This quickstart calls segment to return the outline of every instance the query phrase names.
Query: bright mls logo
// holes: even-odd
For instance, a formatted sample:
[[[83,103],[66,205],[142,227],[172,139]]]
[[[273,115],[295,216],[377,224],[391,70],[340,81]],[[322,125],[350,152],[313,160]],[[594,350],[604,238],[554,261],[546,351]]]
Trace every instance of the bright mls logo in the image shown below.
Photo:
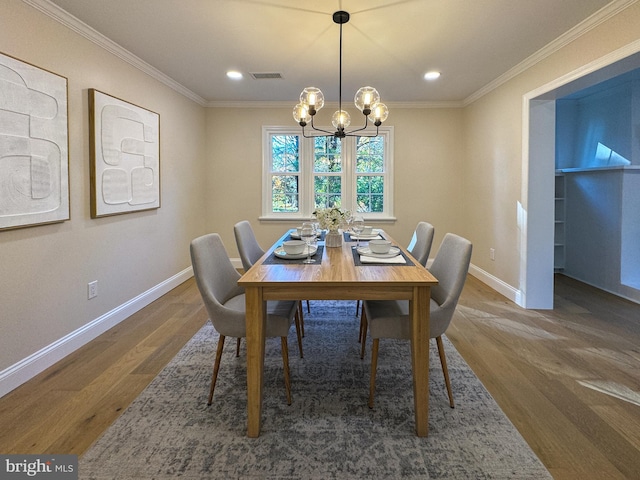
[[[78,480],[78,459],[77,455],[0,455],[0,476],[1,480],[28,479],[67,480]]]

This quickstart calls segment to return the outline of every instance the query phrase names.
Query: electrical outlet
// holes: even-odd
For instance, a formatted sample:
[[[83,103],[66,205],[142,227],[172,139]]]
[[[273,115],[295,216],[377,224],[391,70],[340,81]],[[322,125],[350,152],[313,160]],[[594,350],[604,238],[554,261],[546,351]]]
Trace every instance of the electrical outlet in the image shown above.
[[[88,283],[88,299],[90,299],[95,298],[98,294],[98,284],[97,280]]]
[[[494,261],[495,259],[495,250],[494,248],[490,248],[489,255],[490,253],[490,260]]]

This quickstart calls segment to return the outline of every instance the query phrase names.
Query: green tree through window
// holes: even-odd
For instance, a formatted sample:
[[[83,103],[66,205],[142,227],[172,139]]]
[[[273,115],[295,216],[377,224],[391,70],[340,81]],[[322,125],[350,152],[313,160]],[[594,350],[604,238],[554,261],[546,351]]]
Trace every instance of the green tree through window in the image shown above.
[[[381,127],[379,137],[347,137],[341,140],[331,136],[327,137],[303,138],[299,130],[287,127],[268,127],[263,127],[263,217],[279,219],[308,218],[315,209],[336,207],[362,213],[368,218],[393,218],[393,158],[392,151],[393,127]]]
[[[342,171],[341,142],[334,137],[318,137],[314,139],[314,209],[321,208],[330,208],[335,207],[340,208],[342,205]]]
[[[299,203],[299,196],[300,190],[299,186],[300,158],[299,137],[290,135],[273,135],[271,144],[272,152],[272,198],[273,202],[272,207],[274,212],[298,212],[300,208]],[[291,173],[291,175],[286,175],[283,173]]]

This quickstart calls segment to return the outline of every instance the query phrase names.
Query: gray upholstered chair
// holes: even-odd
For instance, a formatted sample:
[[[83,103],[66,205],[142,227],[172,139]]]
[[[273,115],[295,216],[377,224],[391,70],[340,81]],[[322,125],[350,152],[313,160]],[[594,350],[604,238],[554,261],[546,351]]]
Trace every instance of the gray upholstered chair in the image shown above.
[[[421,265],[426,267],[432,245],[434,234],[434,227],[430,223],[424,222],[419,222],[417,225],[407,249],[411,254]]]
[[[244,270],[247,271],[252,267],[255,262],[263,256],[265,252],[258,243],[251,225],[248,221],[240,221],[234,225],[234,232],[237,245]]]
[[[407,249],[409,252],[422,266],[426,267],[433,241],[435,228],[430,223],[424,222],[419,222],[417,225]],[[365,342],[364,342],[366,331],[362,317],[361,316],[359,339],[361,343],[361,358],[364,357]],[[359,309],[360,301],[358,300],[356,307],[356,316],[360,313]]]
[[[438,279],[438,284],[431,288],[430,311],[430,338],[435,338],[437,345],[451,408],[455,408],[443,345],[441,336],[449,326],[466,280],[471,258],[472,246],[468,240],[447,232],[430,268],[430,272]],[[367,324],[373,341],[372,351],[369,407],[373,409],[379,338],[410,339],[411,325],[409,314],[409,302],[401,300],[393,301],[376,300],[364,302],[365,329]]]
[[[238,222],[234,226],[234,232],[237,246],[240,256],[244,271],[248,271],[253,265],[258,260],[263,256],[265,252],[258,243],[255,235],[250,223],[246,220]],[[301,335],[304,336],[304,319],[302,305],[299,303],[299,314]],[[308,299],[307,304],[308,312],[310,312],[310,305]],[[302,350],[300,353],[302,359]]]
[[[220,236],[216,232],[196,238],[191,242],[190,251],[195,278],[210,320],[219,334],[219,338],[208,400],[208,405],[211,405],[226,336],[240,338],[246,336],[245,300],[244,289],[237,284],[240,275],[231,262]],[[268,301],[267,308],[266,337],[281,337],[281,342],[287,403],[291,405],[291,399],[287,336],[292,323],[298,322],[296,301]],[[302,341],[298,335],[298,343]]]

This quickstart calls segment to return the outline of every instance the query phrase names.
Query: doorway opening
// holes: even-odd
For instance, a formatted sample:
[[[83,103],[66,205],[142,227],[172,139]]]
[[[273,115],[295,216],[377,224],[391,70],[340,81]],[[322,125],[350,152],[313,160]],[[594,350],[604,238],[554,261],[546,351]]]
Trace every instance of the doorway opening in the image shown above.
[[[521,242],[520,295],[519,304],[525,308],[540,309],[553,309],[555,205],[554,197],[555,183],[556,115],[556,100],[631,71],[640,67],[640,41],[637,41],[525,95],[523,113],[523,156],[522,197],[526,203],[520,206],[520,238]]]

